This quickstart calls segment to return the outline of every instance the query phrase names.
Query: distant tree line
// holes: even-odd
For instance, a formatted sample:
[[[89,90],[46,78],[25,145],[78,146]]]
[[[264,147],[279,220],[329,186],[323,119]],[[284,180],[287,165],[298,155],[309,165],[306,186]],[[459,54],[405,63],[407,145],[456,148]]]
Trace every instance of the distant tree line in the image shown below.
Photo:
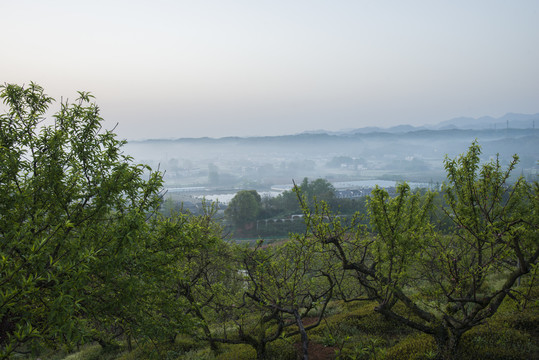
[[[357,212],[365,212],[365,206],[366,198],[342,199],[336,197],[336,190],[330,182],[321,178],[311,181],[305,177],[302,182],[293,189],[284,192],[275,197],[262,198],[255,190],[242,190],[237,193],[228,205],[225,211],[225,218],[228,222],[230,232],[240,237],[275,236],[286,236],[292,232],[301,232],[305,230],[305,224],[301,218],[302,210],[301,205],[298,201],[298,194],[304,197],[305,203],[312,208],[318,203],[322,201],[329,205],[332,210],[341,214],[352,215]]]
[[[281,237],[296,232],[302,232],[306,230],[301,204],[298,200],[298,195],[302,196],[305,205],[313,210],[317,203],[324,202],[333,213],[339,215],[342,221],[350,220],[356,216],[356,220],[361,221],[365,226],[370,226],[367,220],[367,195],[356,198],[337,198],[335,189],[331,183],[324,179],[318,179],[311,181],[305,177],[302,182],[293,189],[284,192],[275,197],[262,198],[256,190],[240,190],[230,202],[225,210],[224,226],[226,234],[234,238]],[[446,233],[451,231],[451,221],[442,211],[447,206],[442,193],[435,193],[431,199],[437,206],[433,208],[430,217],[433,225],[439,231]],[[393,197],[398,195],[397,189],[389,189],[387,194]],[[417,189],[413,191],[424,194],[428,189]]]

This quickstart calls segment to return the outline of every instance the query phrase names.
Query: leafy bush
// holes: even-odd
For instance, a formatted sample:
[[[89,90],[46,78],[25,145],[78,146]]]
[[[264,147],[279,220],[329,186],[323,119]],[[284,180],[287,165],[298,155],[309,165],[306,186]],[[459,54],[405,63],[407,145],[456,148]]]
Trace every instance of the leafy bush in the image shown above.
[[[353,305],[345,306],[341,313],[328,317],[326,322],[321,325],[318,329],[314,329],[312,333],[325,334],[329,330],[337,335],[355,335],[362,334],[388,336],[399,334],[406,334],[411,333],[409,329],[401,324],[386,318],[382,315],[374,311],[375,303],[366,303],[354,308]]]
[[[292,344],[285,340],[279,339],[267,345],[266,352],[266,358],[274,360],[295,360],[297,357],[297,353],[295,348]],[[244,344],[230,345],[227,344],[222,347],[223,352],[216,357],[217,360],[247,360],[256,359],[256,352],[253,347]]]
[[[199,341],[189,336],[185,335],[178,335],[175,340],[175,346],[180,350],[184,352],[188,352],[194,350],[199,349],[203,347],[208,343],[200,341]]]
[[[459,348],[459,358],[464,360],[487,359],[497,360],[526,359],[538,359],[539,347],[536,340],[535,342],[530,335],[516,329],[497,327],[486,325],[482,325],[471,330],[463,335]]]
[[[424,334],[415,334],[406,338],[387,350],[384,358],[394,360],[412,360],[429,359],[433,358],[436,352],[436,346],[432,336]]]
[[[92,345],[89,345],[84,347],[79,351],[75,353],[69,355],[64,358],[64,360],[89,360],[100,359],[100,355],[102,354],[102,350],[101,346],[100,346],[96,344]]]
[[[256,352],[253,347],[245,344],[239,344],[235,345],[223,345],[223,353],[219,354],[216,358],[218,360],[247,360],[256,359]]]
[[[208,348],[205,348],[207,349],[189,351],[177,359],[181,360],[214,360],[215,356],[212,351]]]
[[[387,342],[385,339],[378,337],[369,337],[361,340],[343,344],[343,346],[336,351],[337,357],[340,360],[359,360],[378,359],[380,355],[385,354],[385,347],[387,346]]]
[[[297,356],[296,348],[289,342],[285,340],[281,339],[273,342],[269,344],[267,350],[268,358],[276,360],[296,360]]]

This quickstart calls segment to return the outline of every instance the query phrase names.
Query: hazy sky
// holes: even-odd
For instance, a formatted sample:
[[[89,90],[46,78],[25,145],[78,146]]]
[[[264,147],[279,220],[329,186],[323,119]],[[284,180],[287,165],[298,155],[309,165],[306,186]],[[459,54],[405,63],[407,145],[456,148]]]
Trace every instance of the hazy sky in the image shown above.
[[[500,116],[508,112],[539,113],[539,0],[370,1],[352,0],[156,0],[148,1],[0,0],[1,27],[0,48],[0,82],[24,84],[33,81],[43,86],[50,96],[75,99],[77,90],[92,91],[110,128],[118,121],[120,137],[131,139],[166,137],[214,137],[288,134],[317,129],[335,130],[368,126],[388,126],[406,123],[420,125],[460,116]]]

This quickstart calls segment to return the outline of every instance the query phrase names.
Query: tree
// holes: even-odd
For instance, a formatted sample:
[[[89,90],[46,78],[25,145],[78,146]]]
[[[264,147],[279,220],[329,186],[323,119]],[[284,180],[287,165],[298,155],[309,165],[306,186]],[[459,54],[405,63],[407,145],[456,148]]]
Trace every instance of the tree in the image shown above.
[[[242,227],[256,220],[261,209],[262,199],[256,190],[241,190],[232,198],[225,210],[225,216],[237,226],[235,227]]]
[[[212,206],[206,207],[204,203],[204,214],[197,216],[186,214],[178,214],[168,219],[159,219],[156,224],[158,229],[154,233],[158,241],[155,247],[156,258],[161,264],[157,266],[161,274],[157,285],[162,291],[163,304],[169,304],[165,318],[180,322],[185,321],[186,315],[192,318],[192,322],[197,323],[198,327],[202,329],[202,338],[209,341],[213,350],[217,348],[210,335],[209,319],[206,315],[208,307],[214,298],[221,296],[222,290],[224,286],[232,287],[231,283],[236,269],[231,266],[231,250],[221,237],[222,231],[213,218],[217,209]],[[193,330],[188,327],[183,327],[189,330]]]
[[[335,199],[335,188],[326,180],[320,178],[310,182],[308,178],[304,178],[301,184],[294,189],[281,193],[280,195],[269,200],[269,205],[273,213],[280,213],[293,214],[301,211],[301,207],[297,200],[297,190],[305,197],[305,201],[311,208],[314,206],[315,200],[322,201],[332,204]]]
[[[264,358],[264,340],[269,342],[280,336],[284,329],[293,326],[297,326],[297,331],[288,332],[286,336],[301,334],[303,359],[308,360],[308,345],[309,341],[307,331],[318,326],[323,318],[327,305],[333,298],[333,291],[336,285],[335,277],[338,271],[323,252],[318,243],[311,238],[303,235],[296,235],[291,239],[282,245],[266,249],[257,248],[253,251],[247,251],[243,261],[244,268],[248,276],[248,287],[245,295],[258,307],[265,311],[267,320],[274,320],[277,324],[270,336],[262,336],[258,340],[245,338],[251,344],[255,346],[259,358]],[[314,309],[319,310],[315,321],[308,326],[304,325],[304,318],[310,316]]]
[[[446,206],[443,210],[454,225],[451,235],[443,235],[434,231],[434,225],[429,222],[433,194],[412,193],[406,184],[398,185],[396,197],[391,198],[385,190],[377,188],[369,198],[369,215],[372,231],[370,235],[356,220],[346,227],[325,208],[312,212],[304,205],[304,211],[313,221],[312,234],[324,244],[332,248],[336,257],[341,261],[343,269],[353,273],[361,287],[378,302],[377,311],[410,327],[433,336],[438,345],[438,359],[458,358],[458,345],[462,334],[493,316],[506,296],[514,293],[517,280],[536,266],[539,255],[539,211],[538,183],[530,184],[520,178],[513,184],[508,184],[508,179],[518,160],[516,156],[505,171],[497,160],[480,165],[480,147],[474,142],[466,153],[452,160],[445,158],[448,181],[443,187]]]
[[[324,179],[320,178],[313,181],[309,182],[308,178],[304,178],[299,188],[301,192],[306,198],[307,203],[313,206],[316,201],[323,201],[329,204],[335,197],[335,189],[331,183]]]
[[[247,344],[257,352],[257,359],[273,358],[268,352],[268,344],[285,337],[301,335],[304,356],[307,360],[308,330],[316,327],[320,324],[336,284],[334,274],[339,272],[334,263],[329,265],[327,256],[322,252],[318,243],[302,235],[296,235],[286,243],[274,246],[264,246],[262,241],[254,248],[243,248],[228,246],[215,253],[203,267],[195,266],[200,271],[196,281],[182,284],[182,294],[190,294],[192,303],[201,321],[203,330],[203,338],[216,348],[216,343]],[[309,316],[316,316],[316,322],[304,326],[304,319]],[[213,276],[207,276],[207,270],[212,269]],[[207,326],[213,318],[213,327]]]
[[[191,294],[197,282],[208,281],[211,277],[205,267],[210,265],[219,266],[215,260],[218,247],[222,243],[220,230],[212,219],[213,209],[209,209],[204,215],[196,216],[186,213],[174,213],[166,217],[160,214],[154,214],[132,237],[133,246],[124,246],[116,250],[115,254],[95,263],[94,273],[91,290],[85,302],[85,316],[91,324],[92,339],[98,341],[104,348],[117,346],[115,339],[121,337],[127,340],[130,349],[132,337],[139,343],[149,340],[154,346],[154,350],[162,357],[158,344],[170,342],[179,334],[191,333],[198,325],[196,308],[201,305],[191,303]]]
[[[292,214],[300,212],[301,210],[297,200],[297,195],[292,191],[285,191],[275,197],[269,199],[267,207],[272,210],[273,214]]]
[[[0,118],[0,358],[10,357],[14,352],[27,351],[29,343],[35,339],[55,345],[64,343],[73,344],[92,334],[85,319],[96,287],[107,287],[105,271],[118,274],[113,266],[118,253],[136,246],[135,240],[153,209],[157,209],[162,181],[161,174],[153,172],[146,166],[133,164],[132,158],[123,154],[121,149],[125,142],[118,140],[112,131],[101,131],[102,120],[90,94],[81,92],[75,103],[63,102],[51,125],[42,125],[47,110],[53,99],[47,96],[39,85],[32,83],[27,87],[7,84],[0,87],[0,97],[8,110]]]

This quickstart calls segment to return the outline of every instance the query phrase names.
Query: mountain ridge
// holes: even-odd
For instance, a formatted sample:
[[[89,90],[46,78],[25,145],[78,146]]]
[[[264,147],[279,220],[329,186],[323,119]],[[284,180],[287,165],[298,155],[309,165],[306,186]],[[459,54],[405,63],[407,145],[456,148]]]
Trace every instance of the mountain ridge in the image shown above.
[[[413,132],[430,131],[446,131],[450,130],[473,131],[490,131],[513,130],[535,129],[535,123],[539,128],[539,113],[533,114],[508,113],[498,118],[488,116],[484,116],[476,118],[468,117],[459,117],[448,120],[442,121],[436,124],[430,125],[415,126],[407,124],[403,124],[385,128],[372,126],[334,131],[320,129],[316,130],[311,130],[293,134],[288,134],[268,136],[229,136],[217,138],[208,137],[192,138],[154,138],[134,140],[128,142],[176,141],[190,141],[203,142],[207,141],[211,142],[216,141],[243,141],[247,139],[258,139],[295,138],[308,136],[321,137],[331,136],[342,137],[351,137],[370,134],[401,134]]]
[[[510,128],[517,129],[535,128],[535,120],[539,127],[539,113],[531,114],[508,113],[498,118],[490,116],[482,116],[477,118],[469,117],[458,117],[442,121],[436,124],[428,124],[420,126],[415,126],[407,124],[401,124],[386,128],[378,127],[364,127],[360,128],[336,131],[326,131],[325,133],[337,135],[341,135],[346,133],[361,134],[365,134],[377,132],[398,133],[403,133],[412,131],[431,130],[448,130],[452,129],[467,130],[498,130]],[[323,130],[317,130],[316,133],[321,133]],[[312,133],[309,130],[304,133]]]

